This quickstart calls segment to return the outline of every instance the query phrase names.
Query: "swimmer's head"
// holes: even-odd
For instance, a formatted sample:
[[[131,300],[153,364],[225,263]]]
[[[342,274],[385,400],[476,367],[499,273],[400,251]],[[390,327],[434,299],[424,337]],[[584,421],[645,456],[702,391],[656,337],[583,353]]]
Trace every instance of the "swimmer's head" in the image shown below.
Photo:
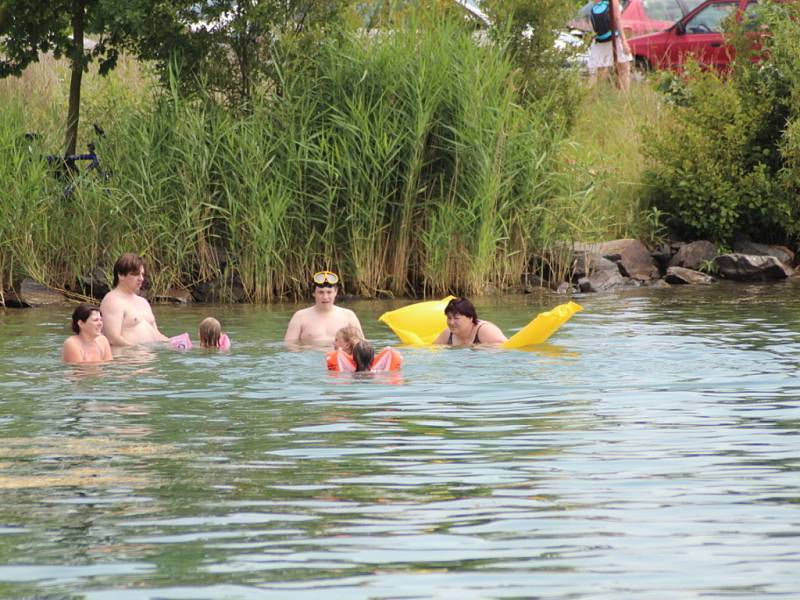
[[[220,338],[222,333],[220,321],[212,317],[208,317],[202,321],[199,327],[199,335],[201,347],[210,348],[214,348],[219,347]]]
[[[99,307],[89,304],[81,303],[74,309],[72,316],[72,322],[71,326],[72,330],[76,335],[81,333],[79,322],[87,322],[94,312],[100,313]]]
[[[132,274],[139,274],[145,265],[144,260],[142,257],[134,253],[123,253],[116,261],[113,268],[113,287],[117,286],[119,282],[119,277]]]
[[[359,372],[369,371],[375,358],[375,351],[373,346],[367,341],[362,339],[353,345],[353,356],[356,366],[356,371]]]
[[[458,297],[450,301],[445,307],[444,312],[446,316],[451,316],[461,315],[470,319],[473,324],[478,324],[478,319],[477,312],[473,304],[467,299],[462,297]]]
[[[353,354],[353,347],[358,341],[362,339],[362,335],[359,329],[354,326],[350,325],[341,328],[337,332],[334,339],[334,348],[343,350],[349,354]]]

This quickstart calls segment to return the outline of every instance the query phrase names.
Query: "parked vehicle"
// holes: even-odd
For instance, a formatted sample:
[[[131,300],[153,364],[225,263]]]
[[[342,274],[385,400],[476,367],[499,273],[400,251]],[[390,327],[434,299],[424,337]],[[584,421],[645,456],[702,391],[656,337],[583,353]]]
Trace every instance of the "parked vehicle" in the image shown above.
[[[692,57],[705,67],[721,71],[727,70],[734,56],[734,49],[725,39],[723,28],[727,18],[733,16],[738,20],[748,21],[755,18],[758,5],[757,0],[705,0],[696,8],[666,30],[630,39],[629,44],[637,65],[640,69],[667,69],[680,72],[688,59]]]
[[[630,0],[622,11],[622,26],[627,38],[629,38],[667,29],[703,2],[703,0]]]
[[[621,0],[622,12],[622,27],[627,38],[663,30],[668,28],[703,2],[703,0]],[[588,33],[592,30],[588,17],[589,1],[579,12],[578,17],[569,23],[570,27],[579,29]]]

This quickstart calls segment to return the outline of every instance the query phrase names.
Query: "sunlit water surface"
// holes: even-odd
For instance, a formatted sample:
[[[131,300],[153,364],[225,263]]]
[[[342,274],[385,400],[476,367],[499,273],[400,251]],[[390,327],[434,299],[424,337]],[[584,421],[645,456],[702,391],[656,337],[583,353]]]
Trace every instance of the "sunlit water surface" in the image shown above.
[[[797,283],[779,285],[646,290],[577,299],[586,307],[545,345],[528,351],[403,349],[406,362],[400,377],[355,378],[327,374],[321,351],[291,352],[279,341],[294,306],[155,307],[165,333],[192,332],[205,314],[219,316],[234,342],[230,353],[154,349],[127,352],[113,364],[85,368],[65,367],[59,360],[71,308],[0,311],[0,597],[160,598],[603,598],[800,597],[800,303]],[[479,300],[479,312],[510,332],[561,300],[551,295]],[[349,303],[359,313],[368,336],[379,346],[397,342],[376,316],[402,303]]]

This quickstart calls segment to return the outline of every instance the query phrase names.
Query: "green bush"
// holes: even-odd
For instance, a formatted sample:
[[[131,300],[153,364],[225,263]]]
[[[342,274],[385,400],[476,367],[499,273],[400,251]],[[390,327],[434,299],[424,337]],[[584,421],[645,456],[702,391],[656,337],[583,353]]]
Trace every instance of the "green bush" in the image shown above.
[[[797,43],[800,26],[788,13],[798,16],[795,5],[763,6],[764,29],[773,33],[765,38],[761,61],[751,60],[753,50],[742,30],[731,33],[739,57],[730,73],[722,75],[703,71],[692,65],[681,78],[667,77],[662,79],[662,86],[674,101],[673,118],[667,127],[651,128],[645,151],[651,163],[644,177],[651,191],[650,203],[669,216],[669,225],[678,234],[695,238],[708,238],[724,244],[740,231],[764,240],[787,241],[797,234],[796,219],[798,212],[796,194],[791,192],[791,181],[797,179],[796,166],[790,159],[796,149],[791,132],[796,130],[798,88],[797,81]]]

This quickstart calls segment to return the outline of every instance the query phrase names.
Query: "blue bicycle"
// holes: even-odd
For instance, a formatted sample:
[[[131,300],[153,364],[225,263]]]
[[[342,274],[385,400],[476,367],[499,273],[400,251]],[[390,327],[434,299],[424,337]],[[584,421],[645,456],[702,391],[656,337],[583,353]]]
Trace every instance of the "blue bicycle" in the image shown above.
[[[44,158],[57,177],[68,182],[63,191],[64,198],[68,199],[73,193],[81,180],[87,173],[94,172],[104,183],[108,182],[112,174],[111,169],[103,169],[96,151],[95,142],[89,142],[87,146],[88,153],[82,154],[74,154],[62,156],[58,155],[45,155]],[[41,136],[36,133],[26,133],[25,138],[28,143],[28,151],[32,156],[35,152],[34,146]],[[106,138],[106,133],[95,123],[93,127],[96,134],[99,138]],[[78,165],[83,162],[89,162],[82,170]]]

